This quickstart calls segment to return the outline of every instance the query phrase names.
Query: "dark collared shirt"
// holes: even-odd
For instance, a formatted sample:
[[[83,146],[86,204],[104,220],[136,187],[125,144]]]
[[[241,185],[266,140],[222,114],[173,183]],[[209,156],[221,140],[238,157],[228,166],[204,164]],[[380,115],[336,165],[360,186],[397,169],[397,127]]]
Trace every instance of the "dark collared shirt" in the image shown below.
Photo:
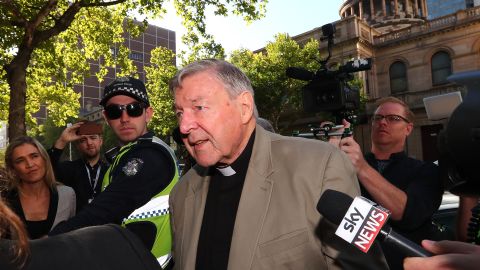
[[[213,270],[227,269],[231,243],[235,221],[248,166],[252,152],[255,134],[254,130],[245,149],[239,157],[230,166],[236,173],[230,176],[225,176],[216,169],[211,168],[212,172],[204,213],[197,250],[196,269]]]
[[[406,205],[402,219],[398,221],[388,221],[394,230],[411,240],[417,243],[424,239],[431,239],[436,240],[438,233],[436,229],[432,224],[432,215],[436,212],[440,205],[443,192],[443,186],[440,180],[438,166],[430,162],[425,162],[408,157],[404,152],[393,153],[388,160],[377,160],[373,154],[369,153],[365,155],[367,162],[392,184],[406,193],[407,199]],[[382,243],[382,247],[391,270],[403,268],[403,260],[405,257],[395,247]],[[361,185],[362,195],[372,200],[372,196]]]

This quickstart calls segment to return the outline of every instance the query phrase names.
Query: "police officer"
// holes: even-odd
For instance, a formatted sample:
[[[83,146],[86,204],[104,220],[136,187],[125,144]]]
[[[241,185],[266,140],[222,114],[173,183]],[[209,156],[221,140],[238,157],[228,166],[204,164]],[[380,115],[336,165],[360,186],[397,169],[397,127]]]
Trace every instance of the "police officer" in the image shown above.
[[[103,191],[75,217],[57,226],[50,234],[57,234],[83,227],[108,223],[121,223],[136,234],[153,253],[164,269],[170,261],[171,239],[168,205],[168,195],[178,179],[177,163],[173,151],[162,141],[147,130],[147,124],[151,120],[153,113],[144,84],[139,79],[129,78],[118,78],[105,88],[104,95],[100,103],[104,108],[104,116],[108,124],[114,132],[122,145],[112,162],[103,180],[102,187]]]

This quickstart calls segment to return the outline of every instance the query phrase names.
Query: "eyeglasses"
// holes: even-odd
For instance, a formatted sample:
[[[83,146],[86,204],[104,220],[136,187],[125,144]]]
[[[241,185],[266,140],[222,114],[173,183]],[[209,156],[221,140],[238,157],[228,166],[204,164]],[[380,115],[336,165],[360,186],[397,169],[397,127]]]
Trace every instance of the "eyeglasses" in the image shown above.
[[[387,123],[397,123],[403,121],[407,123],[410,123],[410,121],[404,117],[399,115],[392,114],[388,115],[375,114],[372,118],[373,121],[378,123],[379,122],[383,119],[385,119]]]
[[[125,104],[126,105],[111,104],[105,107],[105,113],[107,118],[111,120],[113,120],[117,119],[121,117],[124,110],[125,110],[130,117],[138,117],[142,115],[143,113],[143,109],[146,108],[146,105],[142,103],[136,102],[135,103]]]

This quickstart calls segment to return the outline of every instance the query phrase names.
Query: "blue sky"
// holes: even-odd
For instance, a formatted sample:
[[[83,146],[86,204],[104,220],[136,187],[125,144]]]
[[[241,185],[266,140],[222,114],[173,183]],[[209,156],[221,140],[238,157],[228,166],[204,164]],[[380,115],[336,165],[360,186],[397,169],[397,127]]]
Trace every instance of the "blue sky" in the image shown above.
[[[244,48],[255,50],[263,47],[270,41],[274,41],[274,35],[278,33],[288,33],[291,37],[308,31],[325,24],[339,20],[339,9],[344,0],[299,0],[295,1],[279,0],[270,0],[267,6],[267,12],[264,18],[249,25],[240,18],[233,15],[227,18],[223,17],[207,16],[207,32],[214,35],[216,40],[222,44],[226,51],[228,53],[235,49]],[[181,20],[174,15],[172,6],[167,6],[168,13],[163,20],[159,20],[151,23],[175,31],[177,35],[177,50],[183,48],[181,44],[180,37],[184,31],[181,25]]]

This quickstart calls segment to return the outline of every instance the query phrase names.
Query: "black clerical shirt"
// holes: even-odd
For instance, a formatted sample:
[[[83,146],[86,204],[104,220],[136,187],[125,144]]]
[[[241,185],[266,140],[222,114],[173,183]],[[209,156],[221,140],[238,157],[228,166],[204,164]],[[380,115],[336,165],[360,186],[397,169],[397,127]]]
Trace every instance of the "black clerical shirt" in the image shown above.
[[[246,174],[253,147],[255,132],[254,130],[243,153],[229,166],[235,171],[235,174],[228,176],[221,173],[218,169],[212,168],[212,176],[210,182],[199,239],[197,250],[196,265],[196,270],[222,270],[228,267],[229,254],[236,216]]]

